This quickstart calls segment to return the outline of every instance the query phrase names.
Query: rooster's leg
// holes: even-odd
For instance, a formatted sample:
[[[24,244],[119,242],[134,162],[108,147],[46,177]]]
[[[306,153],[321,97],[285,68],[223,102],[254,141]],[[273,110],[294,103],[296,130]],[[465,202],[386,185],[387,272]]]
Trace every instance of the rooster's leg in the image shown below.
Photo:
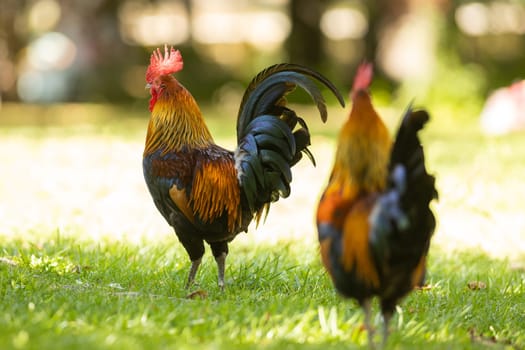
[[[224,286],[225,284],[224,280],[225,272],[225,263],[227,254],[224,251],[222,254],[215,258],[218,268],[218,285],[221,290],[224,290]]]
[[[363,309],[365,318],[364,321],[368,337],[368,341],[369,349],[373,350],[374,349],[375,349],[373,338],[374,338],[374,331],[371,324],[371,300],[369,299],[365,299],[361,304],[361,305]]]
[[[195,234],[186,232],[176,232],[178,237],[180,241],[183,245],[187,252],[191,262],[191,265],[186,286],[186,289],[190,287],[194,282],[195,278],[203,257],[205,251],[204,242],[200,237]],[[171,217],[173,227],[177,225],[176,217],[173,213]]]
[[[193,260],[191,261],[191,265],[186,286],[186,289],[193,285],[195,278],[197,272],[202,260],[202,258],[197,258],[199,259]]]
[[[387,311],[383,311],[383,338],[382,343],[383,349],[386,345],[386,344],[389,334],[389,330],[388,326],[393,314],[393,312]]]
[[[209,244],[210,246],[218,267],[218,285],[221,290],[224,290],[225,284],[225,265],[226,257],[228,253],[228,247],[227,242],[214,242]]]

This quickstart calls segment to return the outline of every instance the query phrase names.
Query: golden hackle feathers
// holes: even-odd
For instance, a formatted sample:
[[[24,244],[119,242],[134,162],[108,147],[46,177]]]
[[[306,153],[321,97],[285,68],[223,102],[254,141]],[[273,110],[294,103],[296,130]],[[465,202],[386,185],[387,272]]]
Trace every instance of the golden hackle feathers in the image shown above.
[[[391,145],[391,137],[387,128],[379,117],[371,104],[361,103],[359,95],[358,100],[353,107],[349,118],[340,131],[332,175],[333,181],[338,183],[344,187],[354,187],[366,193],[370,193],[383,190],[386,183]]]
[[[177,151],[185,147],[203,148],[213,143],[213,138],[206,124],[199,107],[190,93],[182,86],[178,82],[174,81],[174,86],[168,86],[166,93],[160,95],[153,109],[148,126],[144,155],[151,154],[159,149],[163,149],[163,154],[173,151]]]
[[[344,188],[352,187],[355,191],[371,193],[383,190],[386,184],[390,151],[392,143],[390,133],[375,109],[367,91],[372,79],[372,64],[364,62],[359,67],[354,80],[352,92],[352,108],[348,117],[339,134],[335,159],[332,175],[332,180]]]

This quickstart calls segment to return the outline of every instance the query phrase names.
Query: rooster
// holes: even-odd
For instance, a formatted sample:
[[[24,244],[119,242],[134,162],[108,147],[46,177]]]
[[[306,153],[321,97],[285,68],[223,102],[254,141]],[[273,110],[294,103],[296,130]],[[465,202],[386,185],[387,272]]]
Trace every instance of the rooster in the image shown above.
[[[367,91],[372,79],[372,64],[364,63],[358,67],[351,94],[353,105],[348,119],[340,131],[334,165],[327,186],[322,195],[318,206],[316,219],[322,262],[331,277],[337,291],[345,297],[356,299],[364,311],[369,344],[373,348],[373,332],[370,325],[371,299],[376,295],[379,299],[383,322],[383,344],[387,339],[389,322],[399,301],[415,287],[423,283],[426,269],[426,259],[430,242],[436,223],[428,204],[437,196],[434,177],[428,174],[425,165],[423,149],[419,140],[418,133],[430,117],[425,110],[413,111],[410,106],[405,113],[393,144],[387,128],[372,105],[371,97]]]
[[[215,143],[195,100],[188,90],[172,75],[183,68],[183,61],[179,51],[165,46],[163,56],[160,48],[153,52],[146,73],[146,80],[151,96],[149,107],[151,114],[148,126],[143,157],[143,172],[147,186],[157,208],[165,219],[174,229],[179,240],[186,250],[191,261],[186,287],[193,283],[205,250],[204,241],[209,245],[218,267],[218,286],[224,289],[225,262],[228,251],[228,243],[241,232],[246,231],[251,221],[255,219],[257,223],[268,212],[270,203],[290,195],[291,167],[299,161],[304,153],[315,163],[314,159],[307,147],[310,143],[310,135],[305,121],[287,106],[286,95],[299,86],[307,92],[316,104],[323,122],[328,118],[325,101],[317,86],[310,78],[316,79],[332,91],[344,107],[344,100],[333,84],[320,74],[305,67],[292,64],[276,64],[262,71],[249,83],[240,104],[237,120],[237,147],[233,152],[223,148]]]

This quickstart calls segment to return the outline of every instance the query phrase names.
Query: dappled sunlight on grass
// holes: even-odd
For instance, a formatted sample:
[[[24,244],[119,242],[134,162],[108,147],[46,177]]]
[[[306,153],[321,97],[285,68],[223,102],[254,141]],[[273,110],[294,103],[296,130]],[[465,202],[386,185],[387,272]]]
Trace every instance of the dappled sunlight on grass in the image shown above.
[[[525,136],[518,134],[495,138],[485,136],[468,124],[463,123],[460,128],[445,130],[439,129],[439,124],[427,134],[424,143],[429,154],[428,161],[429,167],[436,175],[440,198],[436,205],[439,223],[438,230],[433,243],[452,249],[462,249],[469,248],[480,249],[494,256],[516,258],[525,256],[525,218],[523,214],[525,207],[522,200],[525,195],[525,183],[522,178],[525,171]]]
[[[0,150],[0,162],[5,165],[0,186],[0,195],[3,199],[0,205],[0,233],[19,236],[33,230],[60,229],[64,234],[73,233],[86,238],[97,239],[102,236],[111,236],[116,238],[136,240],[146,236],[158,235],[167,230],[153,205],[143,181],[141,165],[142,144],[137,142],[98,137],[94,135],[68,139],[46,138],[35,140],[4,136]]]
[[[178,244],[170,228],[156,210],[148,193],[142,176],[141,159],[146,118],[103,119],[104,130],[96,125],[86,130],[84,116],[81,123],[62,126],[63,110],[58,120],[47,119],[46,127],[14,126],[0,128],[0,162],[3,166],[0,188],[0,234],[10,236],[37,235],[41,232],[58,230],[64,235],[72,235],[94,240],[104,237],[131,242],[140,242],[144,240],[167,240],[172,244]],[[439,222],[434,243],[450,249],[479,248],[496,256],[518,257],[525,253],[525,220],[521,198],[525,198],[525,183],[521,181],[524,165],[517,160],[525,158],[525,140],[515,135],[504,138],[491,139],[483,136],[472,126],[452,130],[442,125],[439,120],[430,124],[424,135],[424,144],[428,153],[428,167],[437,177],[440,200],[434,206]],[[325,126],[315,119],[312,124],[312,150],[317,162],[316,168],[306,158],[293,168],[292,192],[290,197],[273,204],[267,219],[257,227],[252,223],[248,234],[240,234],[234,244],[261,242],[276,244],[281,241],[298,240],[316,244],[315,211],[320,194],[327,180],[332,165],[335,142],[333,137],[344,119],[345,111],[337,110]],[[210,126],[218,144],[230,148],[234,147],[234,125],[211,117]],[[119,109],[112,109],[102,114],[108,116]],[[310,118],[314,111],[304,111]],[[104,110],[97,106],[92,108],[99,112]]]

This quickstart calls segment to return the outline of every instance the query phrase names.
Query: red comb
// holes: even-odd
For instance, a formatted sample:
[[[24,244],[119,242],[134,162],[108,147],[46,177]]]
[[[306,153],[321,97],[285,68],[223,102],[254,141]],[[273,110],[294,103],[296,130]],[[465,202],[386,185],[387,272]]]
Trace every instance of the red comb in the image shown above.
[[[153,78],[163,75],[171,74],[182,70],[183,66],[183,61],[180,52],[171,47],[169,51],[167,45],[165,45],[164,50],[164,57],[159,48],[153,51],[150,59],[150,63],[147,69],[146,76],[146,80],[149,84],[155,79]]]
[[[353,94],[360,90],[367,90],[370,85],[372,80],[373,72],[373,64],[368,62],[364,61],[366,62],[361,63],[358,68],[354,80],[352,90]]]

